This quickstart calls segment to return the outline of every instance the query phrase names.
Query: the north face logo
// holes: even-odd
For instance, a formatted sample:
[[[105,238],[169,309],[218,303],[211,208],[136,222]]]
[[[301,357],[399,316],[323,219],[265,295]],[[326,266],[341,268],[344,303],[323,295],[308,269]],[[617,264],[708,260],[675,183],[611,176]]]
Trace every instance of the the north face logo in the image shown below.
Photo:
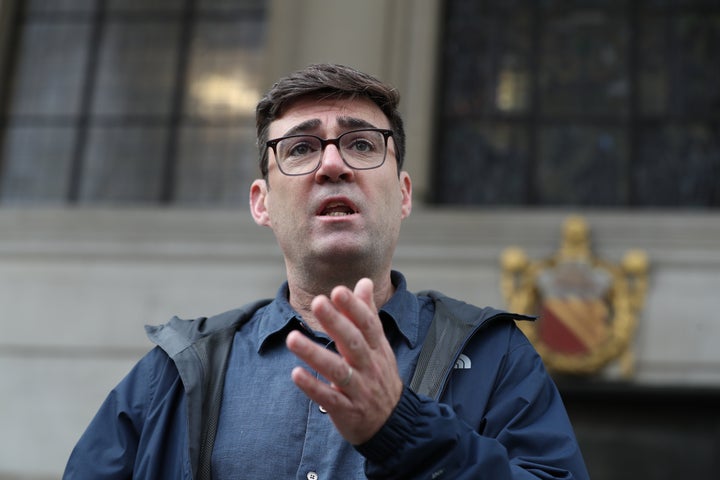
[[[461,354],[458,358],[454,365],[454,369],[470,369],[471,367],[471,360],[467,355],[463,354]]]

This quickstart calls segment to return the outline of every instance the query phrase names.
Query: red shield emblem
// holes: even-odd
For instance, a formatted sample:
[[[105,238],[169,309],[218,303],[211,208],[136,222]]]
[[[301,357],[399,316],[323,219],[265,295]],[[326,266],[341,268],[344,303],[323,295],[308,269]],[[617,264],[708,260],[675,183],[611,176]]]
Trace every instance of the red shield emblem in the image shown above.
[[[550,349],[557,352],[570,355],[584,355],[599,347],[608,340],[609,309],[601,299],[585,299],[577,297],[568,297],[566,298],[546,298],[543,303],[538,328],[538,335],[541,341]]]
[[[611,284],[610,276],[606,271],[592,266],[587,262],[575,262],[561,262],[554,267],[544,271],[539,275],[538,284],[541,299],[540,318],[538,322],[538,337],[549,349],[558,353],[570,355],[585,355],[598,348],[609,338],[610,309],[607,302],[608,290]]]

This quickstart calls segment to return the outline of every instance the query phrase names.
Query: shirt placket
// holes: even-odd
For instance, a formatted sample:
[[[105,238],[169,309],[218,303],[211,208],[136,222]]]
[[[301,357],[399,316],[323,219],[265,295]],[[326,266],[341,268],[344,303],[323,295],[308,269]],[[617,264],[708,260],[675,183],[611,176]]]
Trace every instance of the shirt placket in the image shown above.
[[[336,453],[328,451],[327,437],[329,432],[334,431],[334,427],[324,407],[313,401],[310,401],[308,406],[306,430],[305,438],[301,460],[297,475],[297,480],[328,480],[329,475],[323,471],[323,466],[329,455]],[[331,341],[324,347],[334,351],[334,342]],[[314,376],[324,382],[318,372],[313,371]]]

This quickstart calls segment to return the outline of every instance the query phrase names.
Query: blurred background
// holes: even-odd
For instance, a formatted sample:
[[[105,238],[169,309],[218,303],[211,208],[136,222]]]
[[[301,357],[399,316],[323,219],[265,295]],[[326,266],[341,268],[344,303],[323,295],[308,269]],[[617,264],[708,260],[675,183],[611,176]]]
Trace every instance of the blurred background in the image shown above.
[[[0,479],[58,479],[72,447],[110,389],[149,348],[142,325],[163,323],[173,315],[187,318],[217,313],[256,298],[273,296],[285,273],[272,233],[255,225],[246,210],[248,186],[257,174],[253,106],[278,77],[316,61],[344,63],[376,75],[399,88],[408,136],[406,167],[414,181],[415,208],[404,228],[395,261],[413,290],[434,288],[476,304],[507,307],[500,288],[500,255],[507,246],[519,246],[532,258],[547,257],[558,249],[563,221],[571,214],[581,214],[589,223],[595,254],[616,263],[628,249],[645,249],[650,259],[649,287],[632,344],[636,364],[632,376],[619,378],[612,368],[587,377],[557,378],[594,480],[713,478],[720,467],[720,299],[720,0],[0,0]]]

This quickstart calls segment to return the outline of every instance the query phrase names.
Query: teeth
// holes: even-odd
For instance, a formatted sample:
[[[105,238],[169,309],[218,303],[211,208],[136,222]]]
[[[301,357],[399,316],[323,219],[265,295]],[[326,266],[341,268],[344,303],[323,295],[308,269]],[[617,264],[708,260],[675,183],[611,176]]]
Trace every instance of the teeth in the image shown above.
[[[322,215],[329,216],[345,216],[357,213],[351,208],[343,202],[332,202],[327,205],[323,210]]]

